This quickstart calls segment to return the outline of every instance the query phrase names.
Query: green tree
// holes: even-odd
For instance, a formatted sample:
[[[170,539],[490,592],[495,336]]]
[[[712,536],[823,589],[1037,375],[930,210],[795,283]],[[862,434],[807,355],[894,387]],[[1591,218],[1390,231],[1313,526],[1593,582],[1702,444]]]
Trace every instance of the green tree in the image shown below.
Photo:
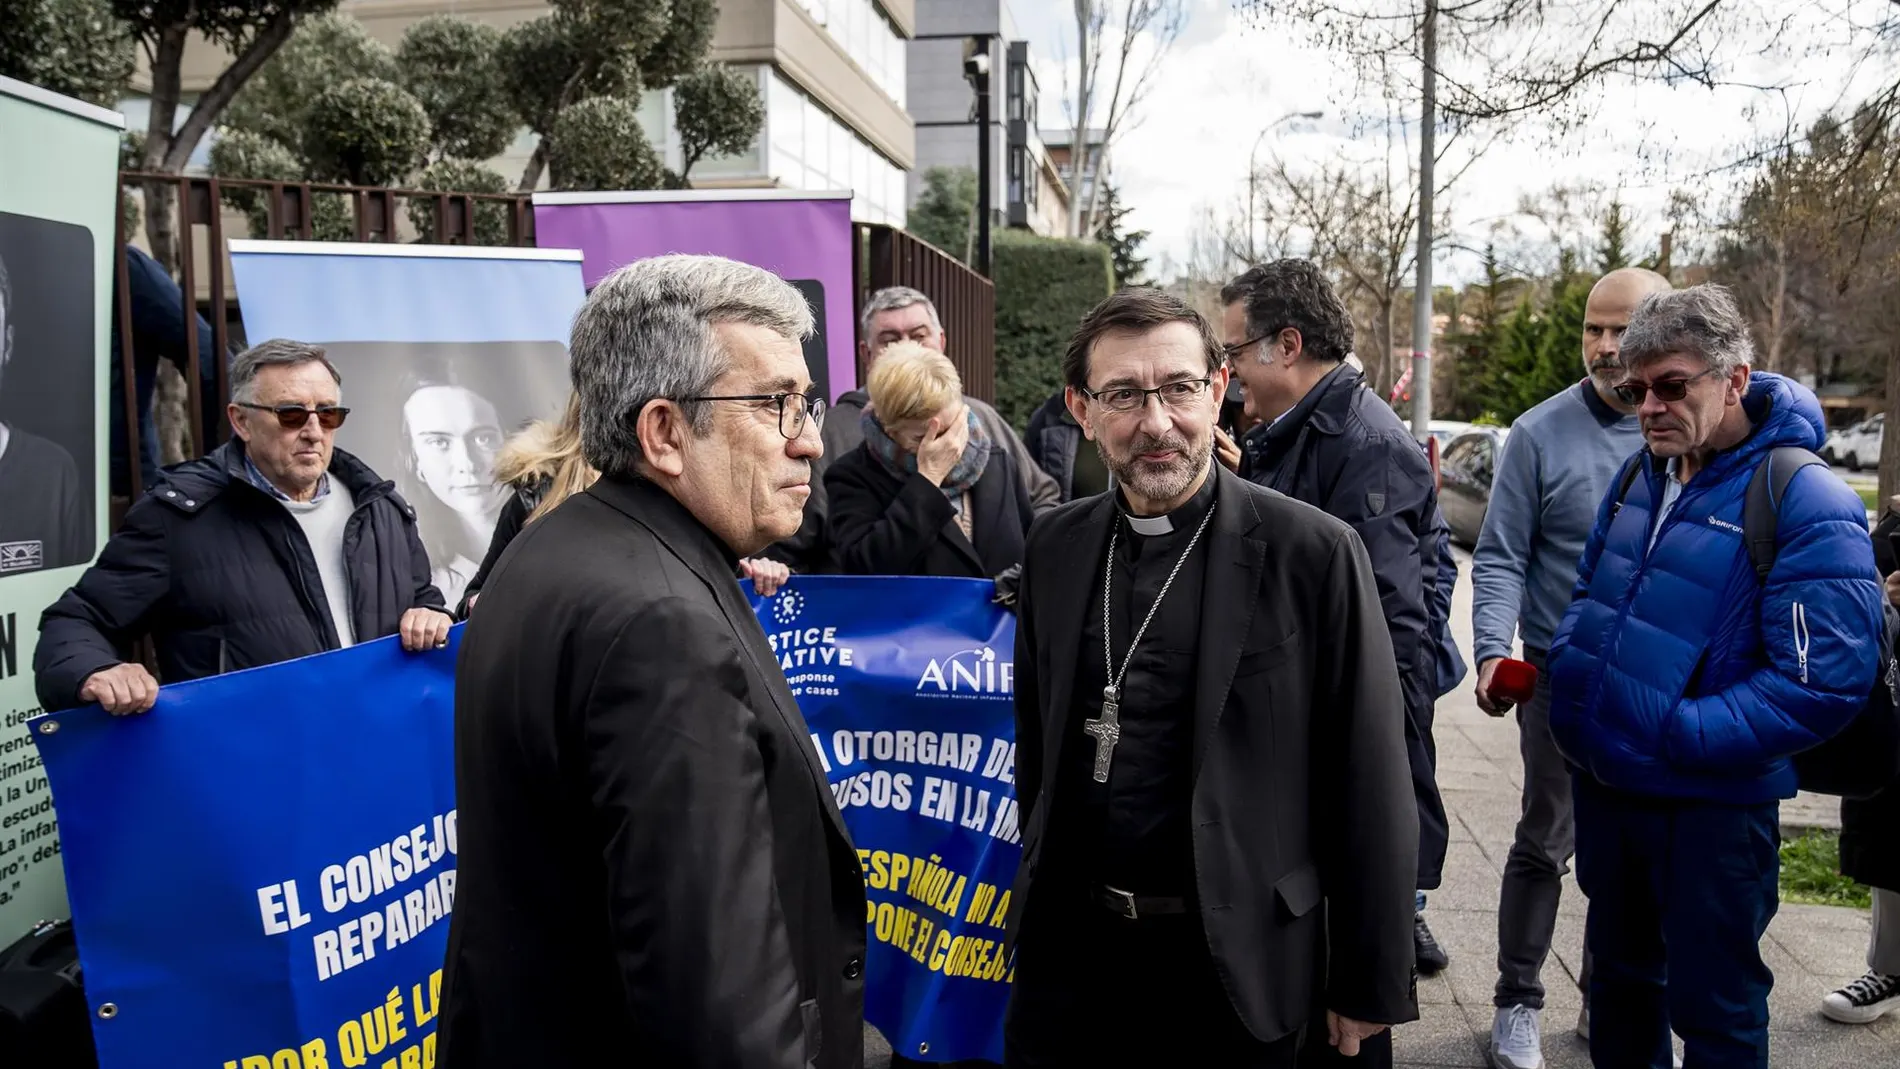
[[[221,126],[246,130],[272,139],[294,150],[301,145],[312,104],[324,89],[352,78],[371,78],[393,82],[398,80],[396,53],[369,34],[361,21],[348,15],[328,14],[306,19],[230,103]]]
[[[105,107],[116,107],[135,67],[134,41],[129,27],[116,16],[108,0],[0,0],[0,74]]]
[[[150,107],[141,169],[164,174],[180,174],[202,138],[217,124],[241,89],[288,39],[299,20],[334,9],[339,0],[221,0],[215,4],[191,0],[112,0],[113,11],[128,24],[149,59]],[[185,48],[194,33],[204,36],[231,56],[231,62],[193,102],[183,122],[178,122]],[[160,182],[146,190],[146,228],[153,255],[162,264],[175,264],[175,220],[172,191]]]
[[[1140,253],[1140,247],[1151,234],[1146,230],[1125,230],[1125,219],[1133,210],[1120,202],[1118,188],[1111,183],[1104,191],[1100,239],[1109,249],[1118,287],[1143,285],[1148,261]]]
[[[1095,242],[1040,237],[1020,230],[1003,230],[996,235],[994,258],[996,306],[995,333],[996,360],[994,405],[1020,433],[1034,409],[1063,387],[1061,357],[1082,316],[1113,291],[1113,268],[1107,248]]]
[[[429,123],[422,106],[410,93],[392,82],[371,78],[353,78],[321,91],[312,102],[303,133],[302,149],[310,177],[320,180],[359,185],[392,185],[411,174],[421,163],[428,144]]]
[[[520,120],[501,91],[501,69],[497,58],[503,33],[494,27],[451,15],[435,15],[415,23],[407,31],[396,54],[397,79],[421,104],[429,122],[429,153],[435,159],[485,160],[501,154],[513,138]]]
[[[706,155],[735,155],[749,150],[764,125],[764,106],[755,80],[721,64],[708,64],[679,81],[674,90],[676,126],[681,147],[682,167],[676,182],[683,186],[695,165]]]
[[[641,89],[666,89],[702,70],[717,18],[716,0],[554,0],[552,14],[514,27],[506,36],[501,56],[506,93],[529,128],[542,138],[517,187],[525,192],[534,189],[550,161],[551,137],[564,110],[592,98],[613,95],[636,107]],[[717,105],[723,113],[701,116],[680,108],[676,119],[683,139],[690,131],[701,153],[721,150],[717,144],[745,126],[752,104],[744,103],[736,80],[698,83],[688,96]],[[749,145],[752,134],[738,139]]]
[[[414,180],[414,187],[420,191],[453,193],[507,193],[510,187],[507,179],[497,172],[476,162],[451,158],[436,161],[423,170]],[[475,244],[497,246],[509,244],[508,217],[509,207],[499,202],[475,202],[473,206]],[[426,198],[411,198],[406,208],[409,219],[423,241],[434,241],[436,210],[435,202]]]
[[[1509,388],[1502,366],[1506,320],[1519,305],[1523,281],[1510,275],[1497,257],[1495,242],[1488,242],[1484,251],[1482,280],[1469,288],[1460,304],[1464,316],[1453,316],[1454,325],[1465,319],[1470,323],[1469,329],[1458,329],[1445,339],[1453,355],[1454,381],[1445,405],[1447,417],[1466,420],[1509,403],[1503,399]]]
[[[656,189],[666,177],[663,162],[649,142],[641,125],[637,106],[623,97],[595,97],[563,109],[547,142],[549,174],[555,188],[582,190]]]
[[[908,215],[906,229],[964,263],[968,263],[972,255],[978,194],[978,179],[974,170],[966,167],[935,166],[926,170],[922,176],[924,188]]]
[[[1602,222],[1596,264],[1599,275],[1628,266],[1631,262],[1627,246],[1628,234],[1628,221],[1620,199],[1613,199]]]
[[[210,171],[218,177],[267,181],[302,182],[306,176],[303,161],[290,149],[270,137],[246,129],[221,129],[210,150]],[[312,235],[316,240],[352,240],[356,232],[348,203],[338,194],[315,194],[309,206]],[[270,233],[270,194],[264,188],[221,186],[223,202],[247,214],[251,233],[257,237]],[[286,236],[298,237],[301,233],[291,229]],[[289,207],[281,204],[276,207],[280,214]]]

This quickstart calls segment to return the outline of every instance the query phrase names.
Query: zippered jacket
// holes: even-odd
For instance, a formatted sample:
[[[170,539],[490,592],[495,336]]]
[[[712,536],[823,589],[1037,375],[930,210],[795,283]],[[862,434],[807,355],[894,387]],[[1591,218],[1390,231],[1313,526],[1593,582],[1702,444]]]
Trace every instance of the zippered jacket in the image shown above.
[[[1777,374],[1756,372],[1742,402],[1755,429],[1741,444],[1717,455],[1685,485],[1651,540],[1664,491],[1665,465],[1646,448],[1629,462],[1643,466],[1620,506],[1615,499],[1621,476],[1610,485],[1581,558],[1577,586],[1549,651],[1552,732],[1565,758],[1609,787],[1656,796],[1749,804],[1794,796],[1798,779],[1788,758],[1844,729],[1865,702],[1878,667],[1883,600],[1862,502],[1837,476],[1818,464],[1798,471],[1779,504],[1776,562],[1765,583],[1757,579],[1743,541],[1744,492],[1755,469],[1775,447],[1821,448],[1825,432],[1819,403],[1811,390]]]
[[[160,683],[169,684],[303,657],[339,648],[341,644],[310,544],[289,511],[244,476],[243,442],[234,439],[206,456],[164,469],[158,482],[127,511],[122,526],[77,583],[43,613],[34,658],[36,691],[45,710],[76,707],[83,684],[93,673],[134,659],[133,646],[144,635],[154,639]],[[442,594],[431,584],[431,568],[409,503],[363,462],[340,449],[334,450],[328,473],[348,489],[354,505],[343,534],[343,558],[355,641],[365,642],[395,634],[405,611],[419,606],[446,612]]]

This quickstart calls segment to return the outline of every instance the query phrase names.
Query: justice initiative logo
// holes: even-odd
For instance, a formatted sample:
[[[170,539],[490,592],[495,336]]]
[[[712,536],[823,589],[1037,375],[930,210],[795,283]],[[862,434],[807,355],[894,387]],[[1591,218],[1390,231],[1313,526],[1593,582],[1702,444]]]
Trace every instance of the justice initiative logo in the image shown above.
[[[803,595],[796,591],[788,588],[773,599],[771,613],[774,622],[785,627],[795,622],[801,614],[805,603]]]
[[[0,543],[0,574],[39,569],[43,564],[43,543],[37,540]]]

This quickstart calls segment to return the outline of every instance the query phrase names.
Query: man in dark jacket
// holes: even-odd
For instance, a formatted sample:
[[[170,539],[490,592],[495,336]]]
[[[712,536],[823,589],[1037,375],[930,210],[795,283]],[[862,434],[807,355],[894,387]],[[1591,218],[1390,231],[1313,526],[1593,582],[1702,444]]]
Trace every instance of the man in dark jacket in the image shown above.
[[[139,434],[135,462],[127,445],[122,348],[125,342],[119,314],[111,315],[109,374],[111,493],[122,497],[131,494],[130,472],[137,463],[141,487],[151,487],[158,479],[161,452],[152,408],[161,361],[173,363],[180,375],[190,376],[186,305],[181,288],[152,257],[129,243],[125,248],[127,295],[119,293],[115,276],[115,310],[123,300],[129,305]],[[217,349],[211,324],[193,309],[189,321],[198,338],[199,379],[203,408],[203,441],[208,449],[213,444],[222,415],[215,406],[219,362],[229,358]]]
[[[855,389],[842,393],[831,407],[823,429],[823,455],[815,460],[811,495],[799,531],[767,548],[763,555],[790,565],[796,571],[814,574],[841,570],[831,542],[824,474],[829,465],[853,451],[864,440],[860,422],[869,397],[865,390]],[[940,352],[947,352],[948,340],[936,308],[927,295],[908,287],[886,287],[871,296],[861,314],[860,357],[866,374],[888,345],[908,339]],[[1022,440],[992,405],[967,395],[963,399],[982,424],[993,442],[1013,454],[1016,470],[1037,513],[1052,508],[1063,500],[1056,484],[1031,457]]]
[[[1601,504],[1579,564],[1576,590],[1549,646],[1551,735],[1573,770],[1577,883],[1589,900],[1586,940],[1593,962],[1590,991],[1592,1060],[1600,1069],[1667,1069],[1671,1029],[1683,1038],[1687,1066],[1760,1069],[1769,1062],[1769,993],[1774,979],[1759,946],[1778,905],[1779,801],[1796,795],[1799,780],[1790,757],[1841,732],[1861,709],[1877,673],[1884,618],[1862,501],[1822,464],[1798,468],[1779,499],[1773,568],[1758,580],[1743,534],[1746,486],[1776,448],[1820,449],[1824,439],[1823,413],[1813,391],[1778,374],[1751,372],[1751,327],[1727,289],[1706,284],[1648,297],[1638,306],[1621,341],[1620,400],[1637,410],[1647,447],[1631,459]]]
[[[1253,267],[1223,289],[1223,331],[1227,357],[1262,423],[1249,473],[1252,480],[1314,506],[1353,526],[1368,550],[1395,655],[1404,707],[1392,713],[1403,717],[1420,824],[1417,889],[1422,892],[1439,886],[1448,837],[1444,811],[1435,780],[1435,752],[1430,731],[1437,688],[1437,649],[1429,607],[1439,580],[1436,490],[1426,455],[1391,408],[1365,385],[1363,374],[1347,363],[1354,330],[1348,312],[1318,268],[1309,261],[1288,259]],[[1414,918],[1415,947],[1421,971],[1437,971],[1448,962],[1420,913]]]
[[[97,702],[114,714],[147,712],[156,700],[158,683],[143,665],[129,661],[132,643],[148,634],[156,641],[160,678],[170,683],[275,663],[397,634],[409,651],[444,646],[452,622],[435,587],[410,506],[364,463],[334,447],[334,435],[348,411],[340,406],[341,377],[320,347],[274,339],[243,353],[234,364],[228,416],[237,438],[204,457],[172,468],[128,511],[122,527],[75,586],[43,612],[34,662],[38,697],[48,711]]]
[[[1030,457],[1057,485],[1061,503],[1105,492],[1111,484],[1111,477],[1097,450],[1086,441],[1080,425],[1068,409],[1065,392],[1057,392],[1033,413],[1026,427],[1023,440]]]
[[[459,649],[455,713],[459,873],[443,983],[438,1063],[443,1069],[639,1065],[686,1069],[857,1069],[861,1066],[867,928],[863,869],[821,769],[820,757],[766,635],[733,576],[740,559],[797,530],[820,444],[823,398],[815,395],[799,341],[814,330],[810,308],[795,288],[765,270],[711,256],[671,256],[635,262],[600,281],[575,319],[571,349],[584,456],[600,478],[524,528],[495,564]]]

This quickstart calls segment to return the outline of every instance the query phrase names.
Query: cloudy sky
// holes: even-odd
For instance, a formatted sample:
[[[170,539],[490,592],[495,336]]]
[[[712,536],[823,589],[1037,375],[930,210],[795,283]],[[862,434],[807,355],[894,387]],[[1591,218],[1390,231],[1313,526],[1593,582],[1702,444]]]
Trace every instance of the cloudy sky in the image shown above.
[[[1527,259],[1550,247],[1548,228],[1517,211],[1521,201],[1558,185],[1593,185],[1623,201],[1633,216],[1632,245],[1640,255],[1654,251],[1672,191],[1686,191],[1712,212],[1733,197],[1738,159],[1787,128],[1802,129],[1817,115],[1863,97],[1878,79],[1891,77],[1892,53],[1873,69],[1854,62],[1874,20],[1896,17],[1888,0],[1730,0],[1729,21],[1708,41],[1723,87],[1619,79],[1580,97],[1581,116],[1571,129],[1533,120],[1502,136],[1462,136],[1441,168],[1458,168],[1484,147],[1449,192],[1453,246],[1480,247],[1493,235]],[[1298,26],[1266,24],[1230,0],[1188,0],[1187,28],[1168,53],[1132,127],[1125,130],[1113,152],[1113,170],[1138,227],[1150,230],[1151,271],[1166,277],[1188,260],[1190,244],[1209,218],[1232,217],[1244,192],[1250,152],[1263,161],[1278,153],[1298,169],[1347,159],[1374,166],[1395,142],[1385,128],[1366,129],[1366,118],[1389,112],[1385,93],[1363,89],[1347,56],[1311,44]],[[1030,40],[1043,93],[1040,111],[1045,127],[1065,122],[1063,67],[1074,70],[1075,26],[1071,0],[1007,0],[1022,34]],[[1476,255],[1442,247],[1434,269],[1442,281],[1465,281],[1475,272]],[[1402,101],[1412,147],[1390,149],[1394,161],[1416,152],[1416,104]],[[1295,120],[1261,131],[1289,112],[1324,111],[1319,121]],[[1634,9],[1649,14],[1678,5],[1674,0],[1642,0]],[[1554,34],[1524,44],[1525,49],[1548,48]],[[1107,0],[1117,13],[1127,0]],[[1379,0],[1344,0],[1345,7]]]

